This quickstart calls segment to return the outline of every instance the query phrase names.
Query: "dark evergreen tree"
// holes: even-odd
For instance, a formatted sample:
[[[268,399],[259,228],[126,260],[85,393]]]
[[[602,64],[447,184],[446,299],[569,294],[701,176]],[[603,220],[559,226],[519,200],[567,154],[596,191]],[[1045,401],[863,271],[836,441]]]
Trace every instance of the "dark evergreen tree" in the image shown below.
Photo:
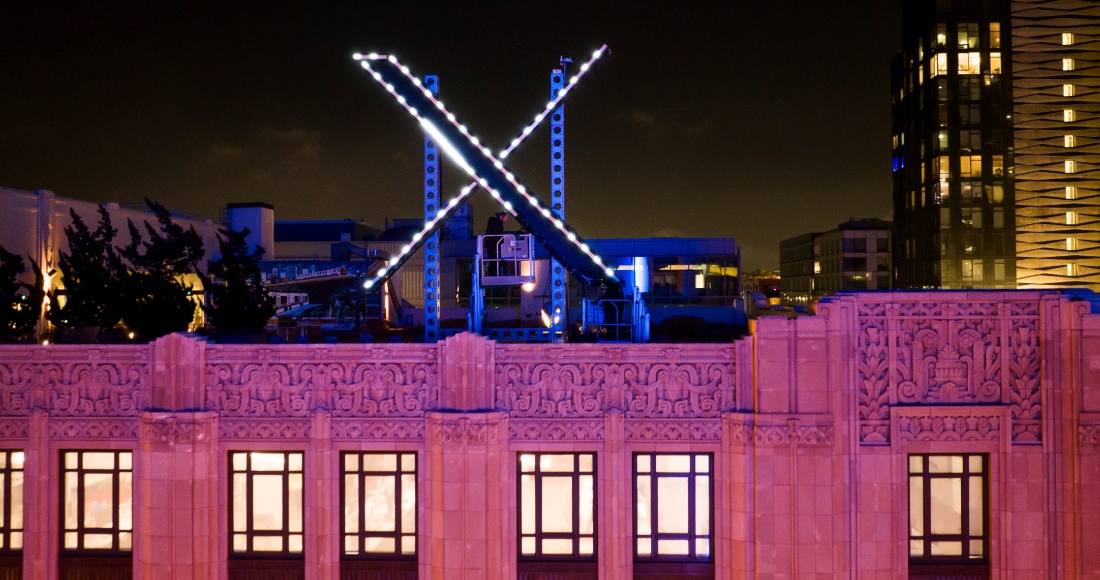
[[[35,285],[19,281],[17,276],[26,270],[21,257],[8,251],[0,245],[0,343],[25,342],[32,342],[36,340],[35,330],[41,311],[44,295],[44,277],[36,261],[29,257],[35,277]]]
[[[155,228],[148,222],[144,222],[148,242],[133,221],[127,220],[131,241],[125,248],[119,248],[119,254],[131,265],[130,269],[120,271],[125,299],[122,314],[123,323],[139,340],[148,341],[173,332],[186,331],[194,318],[196,305],[192,298],[192,287],[181,280],[184,275],[198,272],[196,266],[205,254],[201,238],[192,227],[185,229],[173,221],[169,209],[146,198],[146,203],[156,216],[160,228]]]
[[[96,229],[92,232],[71,208],[72,224],[65,228],[69,251],[60,253],[61,289],[54,289],[49,292],[51,306],[47,313],[48,320],[56,327],[63,328],[99,327],[103,331],[115,328],[121,317],[121,309],[124,299],[119,274],[122,270],[122,264],[112,244],[118,230],[112,227],[109,213],[104,206],[99,206],[100,221]]]
[[[259,264],[265,251],[261,246],[250,252],[246,238],[251,231],[245,228],[239,232],[226,229],[219,230],[220,259],[208,261],[208,276],[202,276],[204,286],[211,299],[210,304],[203,306],[215,331],[222,335],[260,332],[274,313],[274,298],[265,290]]]

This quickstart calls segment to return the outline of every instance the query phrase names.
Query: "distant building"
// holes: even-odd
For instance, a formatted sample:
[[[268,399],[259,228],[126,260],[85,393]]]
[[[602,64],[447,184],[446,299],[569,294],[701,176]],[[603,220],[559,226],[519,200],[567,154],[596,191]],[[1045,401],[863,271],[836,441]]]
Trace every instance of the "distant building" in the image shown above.
[[[783,302],[790,305],[804,305],[821,296],[844,290],[879,290],[892,288],[891,272],[892,268],[891,248],[892,224],[888,221],[870,218],[858,220],[850,220],[829,231],[805,234],[780,242],[781,278],[781,297]]]
[[[1096,34],[1100,21],[1094,0],[985,0],[906,0],[903,4],[903,49],[892,61],[894,211],[898,288],[973,288],[1100,287],[1100,154],[1095,143],[1100,130],[1100,107],[1094,98],[1099,87],[1100,42]]]

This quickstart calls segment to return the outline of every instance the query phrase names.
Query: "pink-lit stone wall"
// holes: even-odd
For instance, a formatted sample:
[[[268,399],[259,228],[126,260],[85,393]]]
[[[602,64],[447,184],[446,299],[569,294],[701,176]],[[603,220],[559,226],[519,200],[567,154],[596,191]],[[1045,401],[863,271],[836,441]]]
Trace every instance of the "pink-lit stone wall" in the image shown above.
[[[466,333],[435,344],[335,345],[211,345],[191,336],[172,335],[145,346],[0,346],[0,447],[26,449],[26,499],[25,577],[57,577],[60,449],[111,448],[134,450],[134,573],[137,578],[226,578],[228,553],[227,450],[301,450],[307,458],[305,573],[310,580],[339,578],[339,452],[347,450],[410,450],[419,452],[419,558],[421,578],[513,578],[516,573],[516,453],[522,451],[589,451],[597,453],[600,578],[630,578],[633,570],[631,453],[638,451],[698,451],[715,453],[714,559],[717,578],[898,578],[907,575],[907,453],[982,452],[990,456],[990,559],[993,578],[1100,578],[1100,393],[1100,317],[1066,296],[1034,291],[846,294],[821,303],[816,317],[759,319],[748,337],[731,344],[567,345],[504,345]]]

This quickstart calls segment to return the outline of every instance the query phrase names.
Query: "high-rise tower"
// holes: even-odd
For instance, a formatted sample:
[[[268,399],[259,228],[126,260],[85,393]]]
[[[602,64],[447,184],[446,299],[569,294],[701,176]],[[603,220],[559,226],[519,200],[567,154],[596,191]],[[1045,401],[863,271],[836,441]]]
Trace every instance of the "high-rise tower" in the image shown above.
[[[1012,3],[1013,82],[1016,159],[1016,222],[1017,282],[1020,287],[1089,287],[1100,291],[1100,5],[1093,0],[1017,0]]]
[[[1011,15],[1008,0],[903,0],[903,50],[892,59],[894,199],[896,284],[903,288],[1013,288],[1016,284],[1015,241],[1015,201],[1013,159],[1012,58]]]

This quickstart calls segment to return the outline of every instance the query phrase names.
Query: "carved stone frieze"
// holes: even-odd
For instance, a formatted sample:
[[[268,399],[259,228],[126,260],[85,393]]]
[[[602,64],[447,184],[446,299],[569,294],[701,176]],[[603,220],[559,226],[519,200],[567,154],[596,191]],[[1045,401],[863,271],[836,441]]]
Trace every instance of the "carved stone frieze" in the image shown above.
[[[995,414],[969,414],[947,413],[938,414],[933,409],[929,414],[917,416],[897,416],[899,442],[926,441],[985,441],[996,442],[1002,439],[1002,417]]]
[[[552,418],[557,417],[598,417],[611,410],[622,410],[630,417],[659,418],[694,418],[719,417],[723,411],[735,408],[734,363],[628,363],[584,362],[578,363],[510,362],[497,365],[497,397],[501,407],[514,417]]]
[[[24,418],[5,418],[0,420],[0,439],[25,439],[29,437],[30,429],[30,423],[28,419]]]
[[[539,419],[522,420],[513,418],[509,423],[509,438],[513,440],[534,441],[579,441],[600,440],[604,439],[605,423],[603,419],[579,419],[575,420]]]
[[[306,419],[223,419],[218,422],[218,437],[222,440],[309,440],[311,435],[311,421]]]
[[[889,444],[891,405],[1009,405],[1012,413],[1014,443],[1029,443],[1041,441],[1041,413],[1039,396],[1038,303],[1035,299],[1011,301],[951,300],[874,301],[865,299],[858,305],[859,331],[857,342],[857,379],[860,441],[864,444]]]
[[[207,365],[207,383],[213,400],[207,403],[225,417],[305,417],[318,410],[330,410],[335,417],[421,417],[425,411],[433,409],[438,398],[437,375],[434,365],[422,362],[387,363],[383,362],[352,363],[348,362],[220,362]]]
[[[173,444],[181,444],[204,443],[211,441],[214,435],[216,421],[212,413],[202,413],[200,418],[174,415],[143,416],[141,423],[141,439],[152,443]]]
[[[332,419],[331,424],[332,440],[350,440],[354,441],[367,440],[424,440],[424,419]]]
[[[1081,424],[1079,427],[1079,443],[1087,445],[1100,445],[1100,424]]]
[[[627,419],[625,423],[626,439],[636,441],[720,441],[722,433],[720,420],[659,421],[635,419]]]
[[[120,418],[116,419],[104,418],[85,419],[81,418],[50,418],[48,431],[50,439],[93,439],[138,440],[138,420],[134,418]]]
[[[116,346],[76,350],[71,346],[25,350],[4,349],[0,357],[0,415],[26,415],[33,409],[48,409],[52,416],[90,417],[99,416],[134,416],[148,405],[148,380],[149,372],[147,347]]]

